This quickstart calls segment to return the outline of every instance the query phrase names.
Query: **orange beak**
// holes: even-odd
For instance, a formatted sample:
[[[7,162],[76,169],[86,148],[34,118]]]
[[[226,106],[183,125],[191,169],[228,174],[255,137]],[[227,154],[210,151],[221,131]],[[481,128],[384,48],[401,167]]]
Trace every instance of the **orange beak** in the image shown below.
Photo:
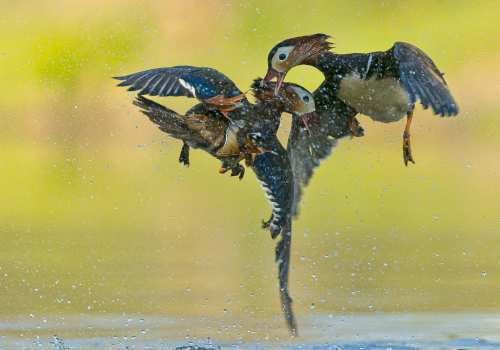
[[[316,114],[315,112],[310,112],[312,113],[305,114],[301,116],[301,120],[304,127],[308,135],[309,133],[310,135],[310,131],[307,124],[309,122],[316,126],[318,129],[322,130],[322,129],[321,125],[317,119]]]
[[[279,72],[274,69],[270,66],[266,75],[262,81],[261,82],[261,87],[271,80],[276,77],[277,81],[274,94],[277,95],[280,89],[286,75],[286,73]]]

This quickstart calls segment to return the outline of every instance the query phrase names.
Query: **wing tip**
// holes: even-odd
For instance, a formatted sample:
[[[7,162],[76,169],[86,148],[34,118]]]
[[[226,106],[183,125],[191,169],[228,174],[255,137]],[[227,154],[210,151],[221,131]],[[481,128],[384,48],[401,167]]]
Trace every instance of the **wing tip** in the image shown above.
[[[433,108],[433,110],[435,114],[440,116],[441,117],[451,117],[455,116],[459,114],[459,109],[457,105],[453,103],[454,104],[449,104],[442,106],[439,107],[441,108]],[[424,109],[428,109],[425,106]]]
[[[113,79],[120,80],[125,80],[130,76],[118,76],[120,77],[116,76],[112,76],[111,78]]]

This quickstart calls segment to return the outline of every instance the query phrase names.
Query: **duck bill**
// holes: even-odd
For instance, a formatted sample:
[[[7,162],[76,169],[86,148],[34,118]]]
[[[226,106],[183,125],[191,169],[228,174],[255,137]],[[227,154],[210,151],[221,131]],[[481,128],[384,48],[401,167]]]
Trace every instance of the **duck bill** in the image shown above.
[[[322,130],[321,124],[319,122],[316,115],[315,111],[308,113],[301,116],[301,120],[304,127],[308,135],[309,133],[310,135],[310,131],[307,124],[308,124],[308,122],[314,125],[319,129]]]
[[[275,95],[277,95],[286,75],[286,73],[276,71],[276,70],[270,67],[266,75],[262,81],[261,82],[260,86],[262,87],[268,82],[276,77],[277,81],[275,89]]]
[[[286,75],[286,73],[284,73],[278,72],[277,81],[274,93],[277,96],[283,82]]]

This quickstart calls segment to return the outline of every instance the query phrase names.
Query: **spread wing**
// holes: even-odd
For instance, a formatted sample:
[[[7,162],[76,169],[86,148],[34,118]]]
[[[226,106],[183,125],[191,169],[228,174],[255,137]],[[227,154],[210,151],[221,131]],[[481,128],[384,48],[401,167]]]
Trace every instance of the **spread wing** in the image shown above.
[[[301,124],[300,117],[294,115],[287,147],[287,151],[289,156],[294,180],[294,185],[292,211],[293,216],[298,215],[298,204],[300,201],[302,193],[302,188],[307,186],[313,174],[314,170],[319,167],[321,162],[329,157],[334,149],[338,146],[338,141],[328,136],[325,131],[314,128],[311,129],[311,134],[309,135],[305,132]]]
[[[189,66],[175,66],[177,67],[161,68],[148,70],[121,77],[113,77],[117,80],[125,80],[117,86],[130,86],[128,91],[135,91],[140,90],[139,95],[164,96],[185,96],[199,99],[200,101],[210,99],[217,96],[222,95],[228,99],[243,94],[229,78],[215,69]]]
[[[431,106],[435,114],[443,116],[452,116],[458,114],[458,107],[452,96],[450,91],[441,73],[435,65],[431,58],[421,50],[412,45],[405,43],[397,42],[392,49],[399,68],[400,75],[402,83],[410,98],[412,103],[415,103],[419,98],[425,110]]]

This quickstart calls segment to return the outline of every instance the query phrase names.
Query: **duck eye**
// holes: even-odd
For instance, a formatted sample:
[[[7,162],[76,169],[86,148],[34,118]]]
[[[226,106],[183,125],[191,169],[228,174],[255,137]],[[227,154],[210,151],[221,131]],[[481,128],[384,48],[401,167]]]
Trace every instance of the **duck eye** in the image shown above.
[[[282,61],[286,59],[287,57],[287,56],[285,53],[281,53],[278,57],[279,60]]]
[[[302,98],[305,103],[309,103],[310,100],[308,96],[303,96],[303,98]]]

